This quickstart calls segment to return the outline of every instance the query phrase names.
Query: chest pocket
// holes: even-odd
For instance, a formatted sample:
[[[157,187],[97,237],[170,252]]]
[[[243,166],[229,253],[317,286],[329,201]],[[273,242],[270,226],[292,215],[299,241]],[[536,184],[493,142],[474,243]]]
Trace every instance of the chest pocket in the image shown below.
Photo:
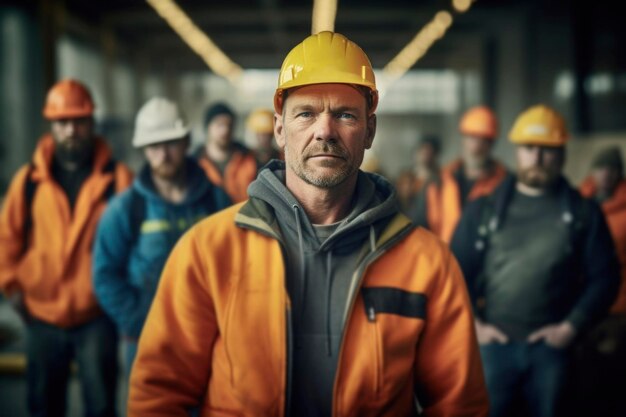
[[[426,311],[427,297],[421,293],[405,291],[397,288],[385,287],[363,287],[361,290],[364,302],[365,312],[369,321],[376,321],[376,314],[390,314],[397,315],[409,318],[425,319]]]

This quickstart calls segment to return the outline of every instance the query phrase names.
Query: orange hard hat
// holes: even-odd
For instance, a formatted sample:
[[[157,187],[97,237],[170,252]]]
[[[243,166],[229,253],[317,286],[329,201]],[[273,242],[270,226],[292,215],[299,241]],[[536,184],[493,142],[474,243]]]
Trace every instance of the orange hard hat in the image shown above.
[[[51,120],[66,118],[77,118],[91,116],[94,110],[94,105],[91,95],[86,87],[81,83],[72,79],[65,79],[55,84],[48,92],[45,105],[43,111],[43,115],[46,119]]]
[[[482,138],[495,140],[498,135],[498,126],[497,119],[494,112],[488,106],[477,106],[466,111],[462,118],[459,125],[459,130],[462,135],[473,136]]]

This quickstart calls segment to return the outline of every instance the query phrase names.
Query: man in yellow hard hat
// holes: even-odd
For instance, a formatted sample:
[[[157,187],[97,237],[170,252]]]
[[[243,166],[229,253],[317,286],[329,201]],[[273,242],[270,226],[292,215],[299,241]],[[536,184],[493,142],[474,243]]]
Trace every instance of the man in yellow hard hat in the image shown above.
[[[275,96],[275,139],[285,151],[285,162],[275,161],[261,171],[249,189],[250,200],[219,213],[196,226],[179,242],[167,263],[142,335],[130,385],[128,416],[183,415],[188,407],[200,407],[203,415],[292,416],[416,416],[416,399],[429,416],[486,416],[487,400],[468,298],[458,266],[445,245],[427,231],[415,228],[406,217],[398,212],[394,189],[383,177],[359,171],[365,150],[371,147],[375,135],[378,98],[373,70],[367,56],[357,45],[338,33],[322,32],[305,39],[288,54],[282,66]]]
[[[274,111],[264,108],[258,108],[249,114],[246,124],[247,128],[253,134],[256,141],[256,147],[254,151],[258,169],[260,169],[273,159],[283,159],[282,153],[274,146],[274,127],[273,123],[274,117]]]
[[[466,279],[476,314],[476,326],[491,403],[491,416],[508,416],[517,394],[522,394],[532,417],[565,416],[562,406],[562,395],[568,376],[569,348],[576,337],[605,314],[615,297],[619,280],[619,271],[613,243],[602,213],[597,203],[583,198],[562,176],[566,143],[569,137],[563,119],[554,109],[538,104],[521,113],[514,124],[509,135],[511,142],[516,145],[517,175],[507,177],[492,195],[478,199],[467,207],[454,234],[451,246],[460,263]]]
[[[0,290],[23,302],[27,335],[26,353],[27,363],[28,410],[32,416],[65,416],[71,361],[77,362],[85,401],[85,414],[92,416],[115,416],[115,404],[117,357],[117,335],[113,322],[103,314],[91,287],[92,244],[98,221],[110,197],[128,186],[133,177],[127,167],[113,160],[110,149],[104,139],[94,134],[94,104],[87,88],[77,80],[67,79],[56,83],[48,93],[42,115],[50,122],[51,132],[44,135],[36,146],[32,162],[21,168],[13,178],[0,215]]]
[[[462,137],[462,157],[448,164],[442,171],[441,204],[442,208],[441,223],[439,234],[445,242],[449,242],[466,204],[482,196],[489,195],[497,187],[507,174],[506,167],[491,156],[498,136],[498,125],[495,113],[488,106],[476,106],[466,111],[460,121],[459,126],[459,131]]]

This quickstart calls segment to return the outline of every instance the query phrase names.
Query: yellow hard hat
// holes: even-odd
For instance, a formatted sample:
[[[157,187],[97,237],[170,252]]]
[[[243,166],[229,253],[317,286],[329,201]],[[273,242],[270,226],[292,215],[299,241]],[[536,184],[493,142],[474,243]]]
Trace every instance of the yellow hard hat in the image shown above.
[[[253,111],[249,115],[246,123],[248,128],[252,131],[256,133],[266,134],[273,133],[273,127],[274,112],[269,109],[265,108],[258,108]]]
[[[556,147],[561,147],[565,145],[569,138],[564,119],[553,109],[544,105],[535,105],[522,113],[518,116],[509,134],[509,137],[512,143],[522,145],[534,145]]]
[[[282,114],[283,98],[283,92],[290,88],[314,84],[337,83],[366,86],[370,91],[370,113],[374,112],[378,103],[378,93],[376,89],[374,71],[367,56],[360,47],[341,34],[325,31],[308,37],[289,52],[282,65],[279,75],[278,85],[274,98],[274,107],[277,113]]]
[[[494,112],[489,107],[483,106],[477,106],[466,111],[461,119],[459,126],[459,130],[463,135],[472,136],[493,140],[497,138],[498,134],[498,126],[497,119]]]

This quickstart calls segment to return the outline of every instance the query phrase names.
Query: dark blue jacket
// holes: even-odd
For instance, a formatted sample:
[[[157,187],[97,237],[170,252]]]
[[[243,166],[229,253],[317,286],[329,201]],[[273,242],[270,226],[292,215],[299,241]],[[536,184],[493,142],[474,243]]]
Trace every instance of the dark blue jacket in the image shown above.
[[[102,307],[116,323],[123,335],[133,338],[138,338],[156,290],[161,272],[170,252],[183,233],[199,220],[230,205],[230,200],[223,190],[211,184],[204,173],[194,160],[187,158],[189,188],[186,198],[177,204],[166,201],[157,192],[152,181],[149,168],[145,166],[130,188],[110,201],[100,221],[96,235],[93,260],[93,281],[95,293]],[[135,215],[138,203],[141,207],[139,216]]]
[[[570,303],[565,306],[555,306],[556,311],[570,311],[563,319],[569,321],[578,329],[584,328],[607,311],[616,295],[620,280],[619,267],[613,242],[601,209],[595,201],[584,198],[562,177],[556,187],[556,191],[562,203],[562,221],[569,225],[572,254],[569,261],[557,278],[562,282],[557,286],[561,292],[557,298],[563,303]],[[458,260],[466,280],[476,314],[480,317],[484,292],[484,277],[481,276],[484,268],[485,254],[489,249],[489,236],[502,225],[507,212],[508,205],[514,193],[517,179],[510,174],[497,189],[489,196],[478,199],[467,206],[453,236],[451,248]]]

